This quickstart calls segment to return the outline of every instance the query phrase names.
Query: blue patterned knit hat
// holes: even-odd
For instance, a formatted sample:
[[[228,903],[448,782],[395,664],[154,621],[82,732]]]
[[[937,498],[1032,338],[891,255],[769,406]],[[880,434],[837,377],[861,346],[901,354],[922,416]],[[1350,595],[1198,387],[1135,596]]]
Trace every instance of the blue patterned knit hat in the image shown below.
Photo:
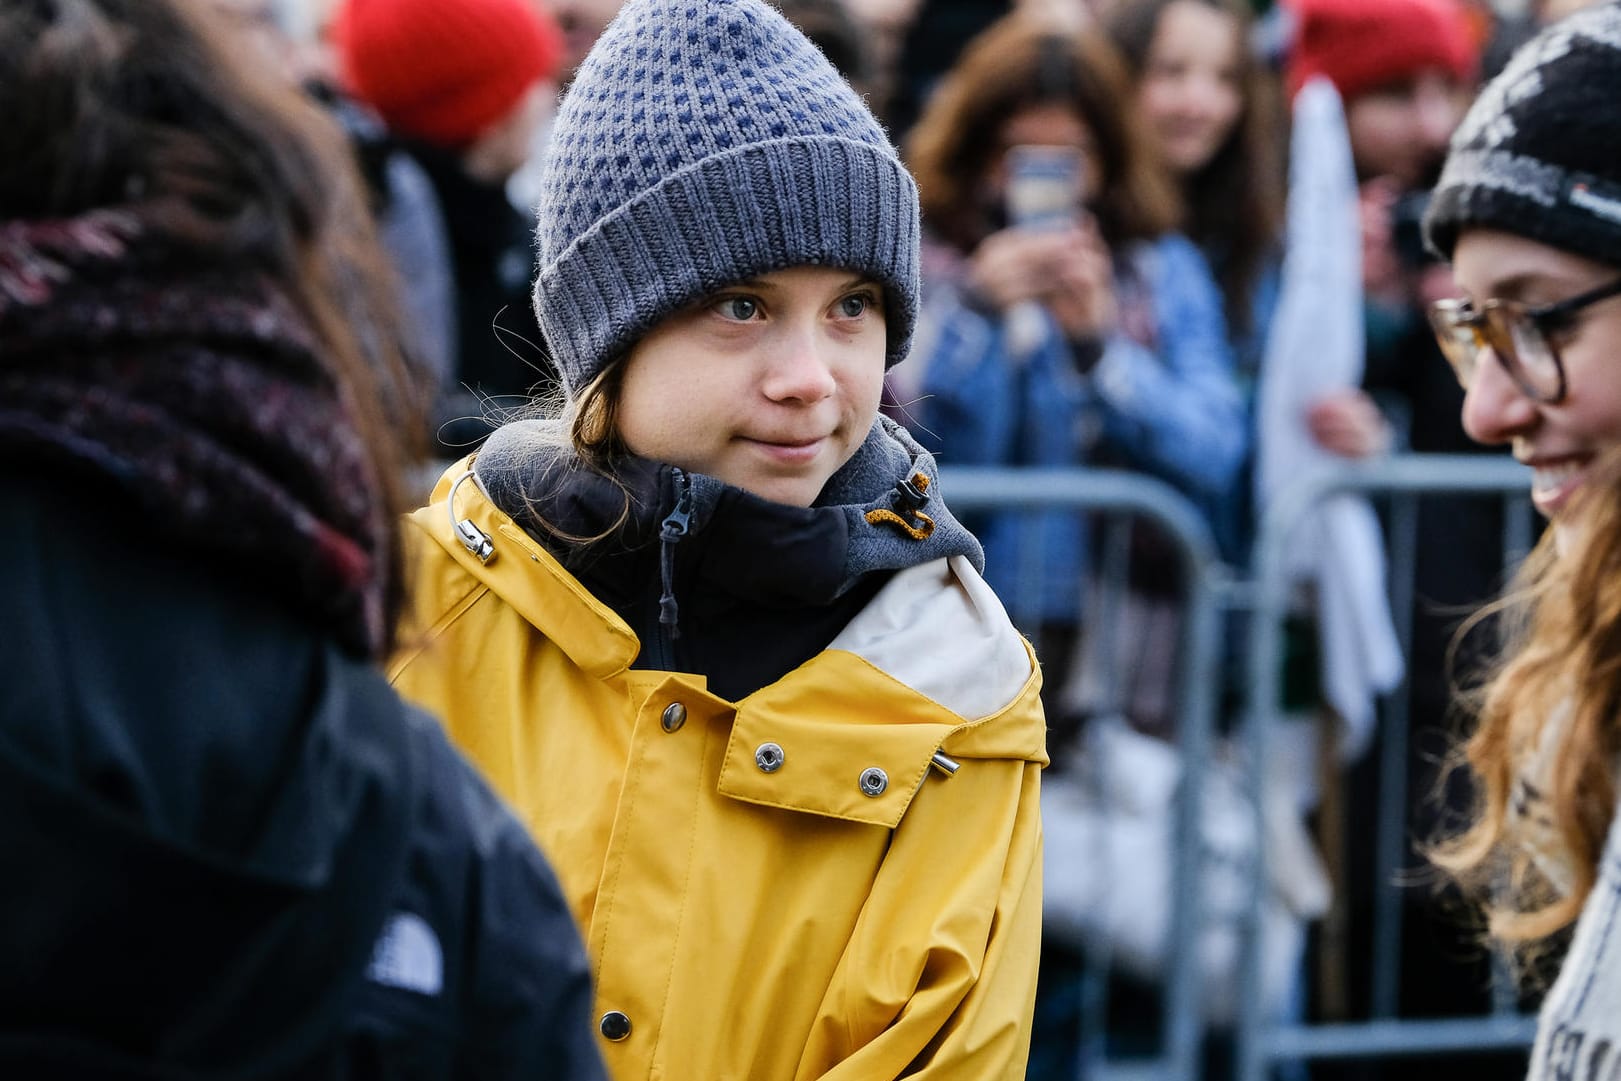
[[[803,265],[826,265],[869,274],[885,286],[889,365],[905,357],[917,314],[919,215],[916,187],[877,120],[817,48],[762,0],[629,0],[586,58],[559,109],[545,160],[538,212],[539,275],[533,292],[539,324],[566,385],[578,390],[664,317],[726,285],[774,270]]]

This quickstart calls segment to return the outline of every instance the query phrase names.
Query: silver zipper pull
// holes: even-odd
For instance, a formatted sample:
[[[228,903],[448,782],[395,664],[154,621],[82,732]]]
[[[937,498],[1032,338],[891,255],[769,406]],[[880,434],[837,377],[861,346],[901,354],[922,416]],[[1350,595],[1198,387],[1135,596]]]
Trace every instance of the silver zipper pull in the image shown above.
[[[465,548],[483,564],[487,564],[494,554],[494,547],[491,537],[478,528],[470,519],[463,519],[455,523],[455,529]]]
[[[481,564],[487,564],[494,555],[494,549],[492,537],[480,529],[469,519],[457,519],[454,510],[457,491],[464,482],[474,477],[474,473],[470,471],[459,477],[453,485],[447,501],[447,509],[453,530],[464,547],[479,560]]]

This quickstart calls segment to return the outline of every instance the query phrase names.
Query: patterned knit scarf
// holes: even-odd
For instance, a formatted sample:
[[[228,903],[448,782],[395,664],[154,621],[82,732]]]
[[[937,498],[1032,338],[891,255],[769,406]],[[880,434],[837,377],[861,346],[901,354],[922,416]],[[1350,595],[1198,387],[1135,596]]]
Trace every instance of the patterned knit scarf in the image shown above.
[[[383,641],[386,528],[366,456],[342,395],[321,363],[318,343],[294,305],[261,275],[215,267],[152,236],[132,211],[106,210],[60,221],[0,221],[0,464],[68,481],[87,500],[110,486],[132,498],[142,515],[137,527],[160,541],[234,571],[256,589],[281,595],[359,654],[374,655]]]

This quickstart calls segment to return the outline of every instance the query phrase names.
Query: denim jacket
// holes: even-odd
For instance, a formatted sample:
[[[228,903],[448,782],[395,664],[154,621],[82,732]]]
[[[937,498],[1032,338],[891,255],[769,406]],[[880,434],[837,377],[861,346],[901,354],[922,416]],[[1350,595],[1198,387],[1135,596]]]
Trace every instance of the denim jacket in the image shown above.
[[[891,385],[902,416],[944,465],[1057,466],[1104,464],[1142,471],[1171,483],[1206,508],[1230,491],[1249,452],[1249,426],[1217,287],[1202,255],[1185,237],[1174,234],[1127,248],[1119,257],[1116,277],[1122,327],[1101,344],[1101,355],[1087,371],[1077,360],[1077,350],[1043,307],[1016,321],[977,304],[964,286],[966,262],[931,244],[925,254],[925,303],[914,351]],[[987,577],[1015,614],[1071,623],[1078,617],[1079,587],[1086,564],[1085,524],[1078,514],[1047,511],[1036,515],[992,515],[975,522],[987,552]],[[1040,570],[1020,577],[1020,563]]]

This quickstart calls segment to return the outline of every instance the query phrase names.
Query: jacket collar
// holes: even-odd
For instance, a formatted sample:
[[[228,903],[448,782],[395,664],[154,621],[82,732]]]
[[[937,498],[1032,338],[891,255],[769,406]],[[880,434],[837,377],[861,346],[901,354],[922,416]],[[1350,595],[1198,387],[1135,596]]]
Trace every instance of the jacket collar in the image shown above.
[[[732,720],[719,790],[733,799],[893,827],[923,784],[952,781],[930,765],[937,752],[954,758],[1013,759],[1045,765],[1045,729],[1039,705],[1040,674],[1029,649],[965,556],[929,562],[896,574],[828,648],[779,680],[734,703],[708,692],[701,677],[667,674],[660,695],[679,693],[692,712]],[[498,508],[471,476],[471,458],[447,469],[427,506],[411,516],[476,582],[459,606],[475,603],[481,591],[493,592],[592,679],[622,679],[639,653],[639,639],[623,619],[581,584],[554,555]],[[754,757],[765,743],[777,743],[794,766],[768,775]],[[875,798],[861,789],[860,776],[872,766],[885,771],[885,791]],[[489,539],[488,559],[481,558],[463,536]]]
[[[1046,766],[1045,729],[1039,705],[1040,678],[1031,653],[1020,638],[1017,646],[1025,658],[1025,676],[1006,705],[989,716],[969,720],[843,649],[825,651],[787,676],[734,704],[692,686],[691,677],[670,674],[650,695],[655,701],[682,700],[690,717],[729,724],[717,788],[722,795],[749,803],[892,828],[900,822],[913,798],[927,784],[954,784],[953,766],[972,771],[975,760],[1013,760]],[[773,770],[761,768],[761,754],[775,755]]]
[[[658,560],[679,555],[684,568],[685,591],[723,595],[755,603],[787,608],[830,604],[849,587],[845,554],[849,544],[847,521],[840,508],[792,506],[771,502],[709,478],[643,459],[626,461],[615,481],[565,463],[520,465],[502,458],[503,446],[481,453],[474,470],[490,498],[610,606],[623,613],[635,607],[658,574]],[[683,517],[680,537],[665,537],[665,525],[678,510]]]
[[[471,455],[451,465],[437,482],[428,505],[418,509],[409,518],[448,553],[452,561],[472,576],[475,586],[460,603],[472,604],[483,591],[494,593],[537,631],[558,645],[582,671],[599,680],[627,670],[638,653],[639,641],[627,623],[567,572],[553,555],[496,505],[474,479]]]
[[[478,453],[475,472],[489,497],[620,612],[635,600],[618,592],[643,578],[624,564],[646,558],[652,549],[670,542],[664,528],[678,508],[682,515],[680,544],[688,535],[711,556],[701,564],[709,569],[693,585],[774,606],[827,606],[875,570],[900,570],[947,556],[964,556],[982,571],[985,553],[939,498],[939,475],[932,456],[889,417],[877,417],[858,450],[831,478],[812,507],[796,507],[765,500],[713,478],[636,458],[619,466],[618,484],[578,467],[549,434],[545,421],[517,421],[496,431]]]
[[[908,688],[958,725],[991,717],[1019,697],[1033,670],[1027,644],[1014,630],[997,598],[964,556],[926,562],[895,575],[826,648],[853,655],[888,685]],[[440,478],[429,504],[410,516],[477,582],[476,588],[492,591],[589,674],[602,679],[629,669],[639,650],[639,640],[629,624],[592,593],[550,552],[501,510],[473,479],[470,457],[452,465]],[[772,691],[769,686],[743,700],[751,702]],[[471,592],[460,604],[474,601]]]

